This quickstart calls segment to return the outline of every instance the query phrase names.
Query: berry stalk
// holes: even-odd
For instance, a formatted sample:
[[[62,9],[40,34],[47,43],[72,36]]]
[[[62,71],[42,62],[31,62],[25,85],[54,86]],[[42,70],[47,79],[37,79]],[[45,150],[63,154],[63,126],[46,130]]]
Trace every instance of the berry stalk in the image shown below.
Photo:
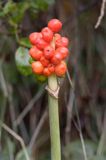
[[[61,156],[60,141],[60,135],[59,120],[58,105],[58,99],[56,98],[58,95],[58,86],[57,79],[56,75],[51,75],[48,79],[48,87],[50,88],[48,88],[52,94],[49,93],[48,97],[49,103],[49,113],[50,129],[51,145],[51,159],[54,160],[61,160]]]
[[[60,134],[59,119],[58,103],[58,94],[59,88],[56,75],[54,74],[52,74],[52,75],[48,77],[48,94],[49,110],[49,117],[50,129],[51,145],[51,159],[54,160],[61,160],[61,152],[60,145],[61,147],[60,142]],[[55,50],[55,39],[54,37],[51,43],[52,46]]]

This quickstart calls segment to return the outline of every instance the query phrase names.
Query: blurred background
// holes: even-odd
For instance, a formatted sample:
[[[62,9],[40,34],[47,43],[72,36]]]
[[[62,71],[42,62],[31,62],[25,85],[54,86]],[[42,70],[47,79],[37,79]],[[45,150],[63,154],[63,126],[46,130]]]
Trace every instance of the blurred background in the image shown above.
[[[45,90],[46,81],[41,77],[35,76],[31,74],[31,71],[27,62],[28,56],[28,48],[30,48],[30,44],[28,40],[28,37],[31,32],[40,31],[43,27],[47,25],[48,19],[57,18],[61,20],[63,24],[63,28],[61,34],[68,37],[70,41],[69,50],[71,51],[67,61],[68,71],[66,77],[60,80],[59,106],[60,120],[61,139],[62,157],[63,160],[105,160],[106,158],[106,97],[106,39],[106,16],[104,16],[99,27],[95,30],[95,25],[99,16],[102,3],[102,0],[33,0],[0,0],[0,123],[2,124],[0,128],[0,160],[26,160],[21,144],[23,140],[31,160],[50,160],[50,145],[49,122],[48,112],[47,93]],[[18,52],[22,52],[21,56],[17,57]],[[14,132],[18,134],[21,138],[17,137],[17,135],[13,135]],[[71,79],[73,83],[74,89],[72,88]],[[85,159],[84,154],[87,158]]]

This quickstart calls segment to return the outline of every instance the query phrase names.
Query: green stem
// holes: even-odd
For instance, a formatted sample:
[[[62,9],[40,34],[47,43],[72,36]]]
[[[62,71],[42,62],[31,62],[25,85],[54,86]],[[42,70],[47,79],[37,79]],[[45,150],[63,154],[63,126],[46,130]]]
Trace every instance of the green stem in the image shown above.
[[[47,95],[50,97],[48,97],[49,101],[49,114],[50,128],[51,144],[51,159],[54,160],[61,160],[60,141],[60,136],[59,121],[58,105],[58,99],[57,99],[53,96],[51,94]],[[49,77],[48,80],[48,84],[49,90],[55,94],[58,88],[58,85],[56,75],[53,75]]]

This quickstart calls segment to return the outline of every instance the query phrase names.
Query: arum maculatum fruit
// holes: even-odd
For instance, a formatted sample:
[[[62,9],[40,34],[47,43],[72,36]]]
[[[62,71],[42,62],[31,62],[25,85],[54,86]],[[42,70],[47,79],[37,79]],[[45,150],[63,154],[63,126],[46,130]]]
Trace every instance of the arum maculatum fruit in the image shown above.
[[[29,35],[29,39],[32,45],[32,46],[29,51],[30,56],[33,58],[34,62],[32,62],[32,70],[35,74],[47,76],[47,77],[53,74],[55,74],[60,77],[61,77],[66,73],[67,67],[65,61],[69,53],[68,47],[69,41],[67,37],[63,37],[58,33],[61,29],[62,27],[62,23],[60,20],[56,19],[52,19],[48,22],[48,26],[43,28],[41,31],[42,32],[34,32]]]

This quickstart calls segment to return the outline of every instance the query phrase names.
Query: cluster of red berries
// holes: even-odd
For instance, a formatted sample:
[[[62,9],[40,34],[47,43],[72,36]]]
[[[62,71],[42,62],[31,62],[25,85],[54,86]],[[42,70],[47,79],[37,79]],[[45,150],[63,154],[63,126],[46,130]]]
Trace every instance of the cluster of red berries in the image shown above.
[[[60,36],[62,35],[55,33],[60,31],[62,27],[62,23],[57,19],[53,19],[48,22],[48,26],[43,28],[41,31],[42,32],[34,32],[30,34],[29,38],[32,45],[32,47],[29,52],[31,57],[36,61],[32,62],[32,69],[34,73],[46,76],[50,76],[50,75],[55,73],[58,76],[63,76],[66,72],[67,69],[66,64],[64,61],[64,60],[68,55],[69,51],[67,47],[68,47],[68,42],[69,44],[68,38]]]

